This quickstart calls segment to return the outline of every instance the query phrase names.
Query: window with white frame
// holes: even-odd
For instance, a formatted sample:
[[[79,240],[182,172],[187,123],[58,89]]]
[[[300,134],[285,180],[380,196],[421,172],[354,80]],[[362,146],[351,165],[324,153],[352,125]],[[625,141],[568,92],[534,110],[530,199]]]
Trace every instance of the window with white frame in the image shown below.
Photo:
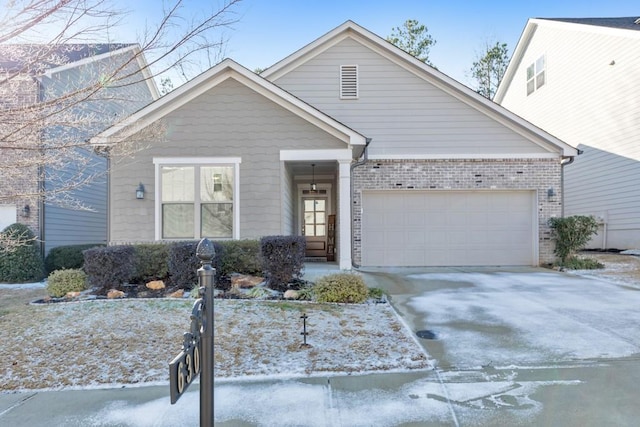
[[[155,159],[159,193],[156,204],[157,212],[156,217],[159,223],[156,234],[159,239],[196,239],[205,237],[217,239],[227,239],[238,238],[237,202],[238,180],[238,169],[240,158],[218,158],[216,159]]]
[[[539,88],[545,84],[545,56],[543,55],[540,57],[526,69],[527,87],[527,95],[529,95]]]

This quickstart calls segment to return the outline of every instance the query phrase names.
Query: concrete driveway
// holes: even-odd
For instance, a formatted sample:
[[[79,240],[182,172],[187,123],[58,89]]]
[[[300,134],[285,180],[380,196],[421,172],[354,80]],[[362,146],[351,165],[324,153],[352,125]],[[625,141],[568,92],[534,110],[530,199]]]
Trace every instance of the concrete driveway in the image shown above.
[[[419,339],[431,357],[445,389],[443,395],[433,394],[419,398],[447,400],[451,405],[455,425],[592,425],[637,425],[640,415],[640,326],[640,290],[595,279],[569,275],[543,269],[523,268],[513,269],[449,268],[442,269],[370,269],[364,273],[369,285],[375,284],[391,292],[393,304],[413,331],[427,330],[435,334],[435,340]]]
[[[322,376],[307,378],[269,378],[217,381],[214,389],[216,426],[319,426],[424,426],[635,426],[640,417],[640,291],[632,287],[540,269],[370,269],[362,272],[368,285],[384,288],[392,294],[392,303],[411,331],[429,330],[435,334],[435,339],[415,339],[428,353],[433,369],[408,372],[388,372],[374,375]],[[119,426],[123,427],[197,425],[198,404],[197,383],[173,406],[169,405],[167,386],[100,390],[72,390],[0,394],[0,426]],[[306,271],[309,276],[326,274],[327,270],[317,266]]]

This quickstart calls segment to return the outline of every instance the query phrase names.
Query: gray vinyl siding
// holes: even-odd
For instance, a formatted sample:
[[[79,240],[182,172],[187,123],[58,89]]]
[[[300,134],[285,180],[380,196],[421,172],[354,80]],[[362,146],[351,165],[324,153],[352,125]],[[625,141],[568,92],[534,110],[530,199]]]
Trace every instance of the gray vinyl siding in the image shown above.
[[[502,105],[582,151],[573,164],[565,167],[565,215],[594,215],[606,222],[606,231],[603,225],[588,247],[595,248],[603,247],[623,249],[640,247],[640,146],[637,141],[640,130],[640,86],[638,82],[640,66],[640,39],[637,31],[603,30],[597,27],[542,22],[536,29],[501,101]],[[526,67],[543,53],[546,59],[546,84],[530,95],[526,96]]]
[[[47,177],[45,185],[49,191],[63,187],[71,180],[90,178],[87,184],[66,193],[87,208],[83,210],[69,208],[67,204],[58,202],[45,203],[43,216],[45,253],[55,247],[63,245],[91,243],[107,243],[107,164],[106,159],[87,150],[81,149],[73,156],[69,156],[65,168],[61,169],[56,165],[44,171]],[[57,126],[47,130],[48,139],[65,141],[84,141],[110,126],[114,123],[150,103],[153,99],[146,82],[140,80],[140,75],[133,76],[101,91],[98,99],[79,103],[70,110],[71,117],[78,121],[69,127]],[[114,69],[125,61],[131,54],[107,58],[64,70],[42,79],[42,95],[44,99],[55,99],[74,90],[91,85],[104,76],[104,70]],[[136,71],[137,63],[133,63],[121,72],[129,74]],[[79,166],[75,159],[75,155],[87,158],[87,164]]]
[[[240,83],[230,78],[209,91],[170,113],[163,120],[167,132],[130,159],[114,159],[111,178],[110,242],[129,241],[154,241],[155,185],[153,157],[241,157],[241,163],[239,167],[240,181],[239,197],[240,221],[240,238],[258,238],[262,236],[287,232],[292,218],[283,221],[283,205],[286,215],[288,201],[284,199],[288,191],[282,188],[289,179],[282,176],[283,170],[280,160],[280,149],[325,149],[345,148],[346,144]],[[145,184],[147,195],[144,200],[135,200],[134,191],[139,181]]]
[[[442,90],[433,84],[392,62],[352,38],[347,38],[274,81],[278,85],[373,140],[369,148],[370,156],[380,158],[390,155],[398,156],[461,155],[493,155],[547,153],[546,149],[535,144],[484,114]],[[359,99],[340,100],[339,88],[340,65],[354,65],[358,65]]]

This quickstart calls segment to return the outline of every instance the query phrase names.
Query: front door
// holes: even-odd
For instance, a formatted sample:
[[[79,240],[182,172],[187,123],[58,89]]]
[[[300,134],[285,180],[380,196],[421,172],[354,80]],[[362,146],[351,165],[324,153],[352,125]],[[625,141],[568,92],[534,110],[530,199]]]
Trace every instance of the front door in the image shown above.
[[[327,253],[326,243],[327,225],[327,197],[305,197],[302,199],[303,209],[303,217],[302,234],[306,240],[306,257],[325,257]]]

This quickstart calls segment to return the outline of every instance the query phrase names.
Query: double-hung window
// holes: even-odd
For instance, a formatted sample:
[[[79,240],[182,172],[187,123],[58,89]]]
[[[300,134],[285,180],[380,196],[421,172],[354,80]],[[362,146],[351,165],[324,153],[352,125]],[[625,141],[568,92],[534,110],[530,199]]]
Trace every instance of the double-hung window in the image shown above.
[[[239,158],[153,158],[156,170],[156,239],[197,239],[205,237],[216,239],[235,239],[239,238],[238,221],[238,208]]]
[[[535,62],[528,66],[526,70],[527,86],[527,95],[529,95],[539,88],[545,84],[545,56],[543,55],[538,58]]]

